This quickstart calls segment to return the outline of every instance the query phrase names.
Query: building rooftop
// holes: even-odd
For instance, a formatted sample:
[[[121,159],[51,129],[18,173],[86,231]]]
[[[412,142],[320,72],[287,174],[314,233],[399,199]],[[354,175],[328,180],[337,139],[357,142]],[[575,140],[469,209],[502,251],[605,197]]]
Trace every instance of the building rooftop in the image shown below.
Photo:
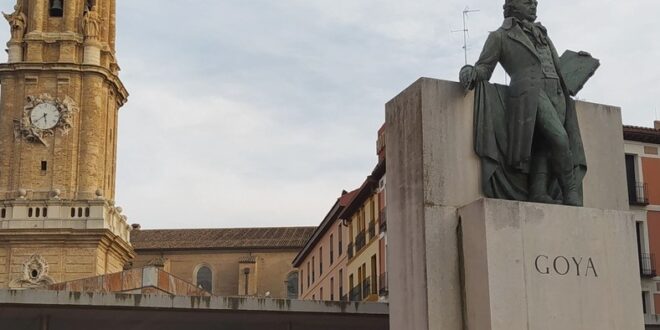
[[[145,250],[175,250],[198,249],[301,249],[317,227],[280,227],[278,228],[242,228],[220,229],[183,229],[161,230],[134,230],[131,234],[131,242],[136,251]]]
[[[337,220],[340,213],[350,202],[353,199],[360,189],[356,189],[356,190],[349,192],[344,191],[326,215],[320,225],[315,230],[304,246],[304,247],[295,258],[293,262],[294,267],[299,267],[302,262],[313,248],[317,245],[316,244]]]
[[[641,142],[645,143],[649,143],[660,144],[660,128],[655,128],[632,126],[623,126],[624,138],[625,140]],[[656,126],[658,126],[658,122],[656,122]]]

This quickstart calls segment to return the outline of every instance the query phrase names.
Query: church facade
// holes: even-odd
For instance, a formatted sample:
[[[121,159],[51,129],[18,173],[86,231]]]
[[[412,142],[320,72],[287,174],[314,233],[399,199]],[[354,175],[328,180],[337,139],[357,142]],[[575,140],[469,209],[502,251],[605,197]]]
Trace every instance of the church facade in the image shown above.
[[[114,206],[118,112],[129,96],[118,75],[119,68],[115,54],[115,0],[37,1],[18,0],[12,14],[4,14],[12,31],[8,46],[9,62],[0,65],[0,156],[0,287],[23,288],[122,271],[125,264],[135,256],[130,240],[130,228],[120,207]]]
[[[120,69],[115,51],[116,0],[17,0],[13,12],[4,15],[11,30],[11,39],[8,43],[8,61],[0,66],[0,289],[57,288],[78,288],[80,284],[95,292],[114,291],[113,279],[137,273],[141,267],[157,268],[173,280],[180,280],[214,295],[289,298],[297,298],[297,273],[290,263],[312,233],[313,228],[289,228],[182,230],[141,230],[128,224],[127,219],[115,202],[118,118],[119,110],[127,101],[128,93],[119,76]],[[89,287],[83,279],[97,278],[102,287]]]

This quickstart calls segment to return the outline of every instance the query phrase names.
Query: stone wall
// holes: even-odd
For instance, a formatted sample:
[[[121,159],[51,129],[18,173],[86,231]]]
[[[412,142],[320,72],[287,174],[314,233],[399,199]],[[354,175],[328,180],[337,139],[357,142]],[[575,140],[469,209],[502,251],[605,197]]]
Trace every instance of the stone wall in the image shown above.
[[[211,269],[213,274],[213,294],[221,296],[235,296],[244,294],[243,279],[238,277],[243,275],[243,270],[248,264],[240,262],[253,257],[256,263],[249,266],[256,268],[256,286],[252,283],[248,291],[257,296],[263,296],[270,291],[270,297],[277,298],[286,298],[287,294],[285,282],[289,273],[294,270],[291,263],[299,251],[289,250],[255,250],[251,251],[233,250],[166,251],[158,252],[137,250],[137,256],[133,262],[134,267],[144,267],[156,258],[163,257],[167,260],[164,270],[190,283],[196,284],[195,272],[198,266],[205,265]],[[251,268],[251,276],[255,272]]]

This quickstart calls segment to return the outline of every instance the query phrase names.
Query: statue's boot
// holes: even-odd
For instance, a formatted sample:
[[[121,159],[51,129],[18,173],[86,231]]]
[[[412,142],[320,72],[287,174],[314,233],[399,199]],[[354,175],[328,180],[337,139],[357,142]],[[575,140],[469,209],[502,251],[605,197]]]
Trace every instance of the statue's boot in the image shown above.
[[[563,171],[558,177],[558,180],[562,191],[563,199],[563,204],[570,206],[582,206],[582,202],[578,193],[577,188],[574,172],[572,169]]]
[[[562,192],[563,200],[563,205],[574,206],[582,206],[582,202],[579,194],[578,193],[576,181],[572,164],[572,155],[570,151],[554,156],[556,157],[553,163],[555,172]]]
[[[547,191],[548,181],[548,173],[533,173],[530,178],[531,182],[529,188],[529,201],[534,203],[557,204],[557,201],[550,197]]]

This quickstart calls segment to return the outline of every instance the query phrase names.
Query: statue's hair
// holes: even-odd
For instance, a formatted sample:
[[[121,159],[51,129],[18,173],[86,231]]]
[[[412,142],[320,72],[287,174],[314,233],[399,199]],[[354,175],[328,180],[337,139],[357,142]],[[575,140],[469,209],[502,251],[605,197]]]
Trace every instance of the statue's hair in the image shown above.
[[[514,2],[515,1],[507,0],[503,7],[504,11],[504,18],[508,18],[514,16],[515,9]]]

